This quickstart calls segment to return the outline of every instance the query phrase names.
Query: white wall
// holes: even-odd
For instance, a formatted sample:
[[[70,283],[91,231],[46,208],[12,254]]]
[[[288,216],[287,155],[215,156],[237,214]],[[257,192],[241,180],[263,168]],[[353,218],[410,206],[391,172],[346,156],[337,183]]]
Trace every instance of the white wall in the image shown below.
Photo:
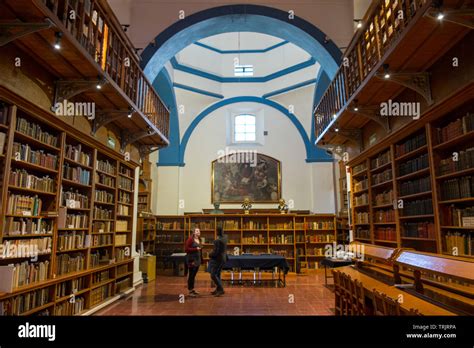
[[[226,146],[226,123],[228,112],[240,109],[247,110],[252,108],[264,111],[264,130],[268,131],[264,145],[246,147],[281,160],[282,170],[282,197],[288,201],[293,199],[295,209],[308,209],[314,212],[331,213],[335,211],[332,163],[306,163],[306,152],[304,144],[296,128],[288,118],[273,108],[259,103],[239,103],[229,105],[215,111],[202,120],[196,128],[188,142],[184,159],[186,165],[182,167],[154,167],[152,171],[153,181],[159,183],[153,188],[157,190],[153,195],[152,204],[153,212],[157,214],[181,214],[185,212],[200,212],[204,208],[212,208],[211,201],[211,162],[217,158],[219,150],[224,150]],[[295,100],[308,93],[303,88],[300,92],[295,91],[293,96]],[[254,208],[276,207],[276,204],[258,204]],[[239,208],[241,205],[222,205],[222,208]],[[187,98],[185,93],[191,93],[183,91],[177,98]],[[191,112],[187,117],[179,116],[189,120],[195,117]],[[151,159],[152,163],[156,163],[157,157],[155,153]],[[234,149],[243,148],[235,145]],[[182,134],[185,127],[181,127]],[[310,106],[304,108],[311,110]],[[180,207],[180,202],[185,205]],[[187,99],[188,105],[191,99]]]

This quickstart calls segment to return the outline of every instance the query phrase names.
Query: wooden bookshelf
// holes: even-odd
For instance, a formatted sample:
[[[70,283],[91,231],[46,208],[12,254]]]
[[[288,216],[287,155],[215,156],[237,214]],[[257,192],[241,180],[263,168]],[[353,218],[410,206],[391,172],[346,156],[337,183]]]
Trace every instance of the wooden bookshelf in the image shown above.
[[[384,141],[349,162],[351,177],[351,205],[354,239],[375,244],[390,243],[397,247],[412,248],[419,251],[450,254],[452,248],[455,256],[472,256],[474,252],[474,194],[472,187],[474,168],[474,149],[471,144],[474,126],[474,114],[470,102],[452,108],[448,113],[437,112],[436,117],[432,117],[416,126],[399,130],[388,138],[394,138],[392,142]],[[369,222],[357,220],[357,216],[366,211],[366,205],[358,206],[354,204],[360,194],[354,187],[364,178],[368,178],[369,212]],[[390,150],[391,180],[375,179],[374,174],[382,173],[390,167],[389,163],[374,166],[374,160]],[[375,201],[377,194],[388,189],[393,190],[392,202],[381,203]],[[382,238],[376,234],[381,227],[385,233],[389,227],[395,232],[395,238]],[[377,220],[377,212],[391,212],[386,217],[378,216],[383,221]]]
[[[157,225],[156,217],[152,216],[138,216],[137,231],[137,249],[140,250],[140,244],[143,243],[143,249],[145,253],[154,254],[155,252],[155,244]]]
[[[0,265],[14,264],[18,267],[35,267],[39,273],[38,281],[30,284],[18,283],[10,293],[0,293],[0,308],[5,310],[7,315],[57,314],[68,315],[77,315],[89,310],[132,286],[132,275],[116,277],[119,267],[126,267],[128,273],[133,271],[133,260],[129,258],[120,263],[115,252],[115,235],[121,233],[115,231],[118,190],[115,184],[102,189],[95,175],[99,173],[95,165],[97,159],[107,158],[117,164],[129,168],[134,174],[135,162],[123,162],[123,156],[107,148],[95,140],[69,128],[63,128],[60,123],[52,122],[38,115],[24,111],[11,104],[7,110],[10,127],[1,127],[0,131],[7,131],[4,155],[0,160],[0,179],[1,185],[0,220],[7,222],[0,224],[0,242],[19,243],[34,241],[38,243],[48,243],[50,251],[45,252],[40,244],[37,262],[28,257],[10,257],[0,260]],[[91,288],[91,279],[98,270],[110,270],[108,294],[102,299],[93,292],[102,287]],[[76,301],[73,306],[68,300],[73,294],[60,294],[59,289],[63,283],[81,280],[85,284],[74,294]],[[36,176],[43,186],[20,187],[13,181],[17,173]],[[21,302],[21,297],[34,293],[35,297],[42,293],[46,302],[39,300],[34,308],[11,306]],[[109,249],[110,258],[93,265],[90,256],[97,249]],[[19,234],[14,233],[24,220],[31,222],[32,230]],[[41,130],[47,134],[32,136],[26,134],[28,128],[37,125],[41,126]],[[29,157],[35,151],[47,158],[48,166],[41,166],[35,162],[38,157]],[[104,221],[111,222],[110,230],[100,232],[93,224]],[[105,218],[94,215],[96,207],[107,208],[112,213]],[[110,195],[109,202],[96,200],[96,195],[101,189]],[[103,238],[108,235],[111,242],[93,246],[93,237]],[[67,268],[61,267],[61,261],[66,263],[72,259],[76,260],[76,266]],[[130,248],[131,235],[128,231],[126,243],[125,247]]]
[[[157,236],[156,251],[157,255],[166,256],[173,252],[184,252],[184,241],[194,227],[200,227],[201,237],[204,241],[203,246],[203,259],[207,261],[215,239],[217,226],[222,226],[228,239],[228,253],[271,253],[284,255],[288,261],[292,272],[298,271],[300,262],[307,262],[310,269],[319,269],[319,260],[324,257],[324,246],[336,242],[336,217],[332,214],[315,214],[309,215],[287,214],[225,214],[220,215],[204,214],[191,214],[183,216],[157,216]],[[183,224],[187,227],[184,231],[180,228]],[[177,241],[171,242],[172,237]],[[176,240],[183,237],[183,241]]]

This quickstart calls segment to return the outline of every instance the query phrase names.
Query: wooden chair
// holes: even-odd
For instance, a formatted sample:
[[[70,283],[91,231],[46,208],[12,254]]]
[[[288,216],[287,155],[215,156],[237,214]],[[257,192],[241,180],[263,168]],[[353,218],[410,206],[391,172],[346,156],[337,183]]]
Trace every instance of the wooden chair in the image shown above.
[[[384,294],[383,295],[384,304],[385,310],[385,315],[394,316],[400,316],[400,303],[396,300],[391,298]]]
[[[334,284],[335,298],[335,315],[338,316],[343,315],[343,291],[341,281],[341,276],[342,278],[341,272],[338,271],[333,269],[332,271],[333,275]]]
[[[343,289],[344,297],[343,295],[344,300],[343,313],[346,315],[354,315],[353,310],[354,307],[353,302],[353,297],[352,280],[350,276],[345,274],[346,273],[342,273],[342,279]]]
[[[308,273],[308,263],[306,261],[302,261],[301,263],[300,261],[300,275],[307,275]]]
[[[374,288],[372,292],[373,294],[373,299],[374,315],[377,316],[383,316],[387,314],[385,314],[385,310],[383,294],[379,292]]]
[[[357,305],[356,307],[357,315],[362,315],[360,316],[366,315],[367,311],[366,310],[365,291],[363,286],[361,282],[357,280],[354,280],[354,283],[353,283],[356,296],[356,301]]]

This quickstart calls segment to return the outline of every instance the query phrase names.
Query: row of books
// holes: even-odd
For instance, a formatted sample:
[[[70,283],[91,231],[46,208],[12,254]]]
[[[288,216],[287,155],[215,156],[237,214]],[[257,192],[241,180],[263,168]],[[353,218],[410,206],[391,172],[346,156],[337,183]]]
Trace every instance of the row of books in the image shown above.
[[[395,220],[395,211],[392,209],[388,209],[386,210],[376,210],[374,213],[374,223],[379,223],[394,222]]]
[[[78,190],[73,190],[72,188],[66,191],[65,192],[61,186],[61,205],[64,207],[80,209],[89,209],[90,207],[90,201],[88,196],[80,193],[79,192]]]
[[[242,239],[242,243],[245,244],[266,244],[267,242],[267,241],[266,237],[260,234],[261,235],[255,236],[243,237]]]
[[[24,215],[37,216],[41,214],[42,208],[42,201],[37,195],[33,196],[12,194],[11,192],[8,192],[7,205],[6,210],[6,214],[19,215]]]
[[[123,265],[117,266],[117,276],[119,276],[123,274],[128,272],[129,268],[130,267],[127,264]]]
[[[124,248],[116,248],[115,251],[115,257],[118,263],[119,262],[126,260],[124,259],[129,259],[131,254],[129,246]]]
[[[48,279],[50,263],[49,259],[44,261],[42,262],[37,262],[31,263],[26,261],[19,263],[13,265],[14,268],[13,273],[13,280],[12,284],[13,288],[33,284]]]
[[[52,234],[53,228],[53,221],[49,219],[44,220],[43,218],[38,219],[20,218],[7,217],[6,219],[4,232],[6,236],[28,235],[31,234]]]
[[[120,167],[120,174],[130,177],[132,177],[132,170],[129,168],[122,165]]]
[[[457,178],[443,181],[440,186],[441,192],[441,196],[443,200],[448,200],[464,198],[469,198],[474,197],[474,180],[472,176],[464,176],[466,177]]]
[[[438,173],[439,175],[443,175],[448,174],[467,169],[474,168],[474,146],[463,151],[459,151],[456,155],[452,155],[448,157],[441,160],[440,161]]]
[[[431,180],[429,176],[425,177],[414,180],[406,181],[404,181],[399,184],[399,195],[402,196],[410,195],[424,192],[431,191]]]
[[[426,238],[435,239],[435,228],[433,222],[407,222],[402,225],[403,230],[403,234],[405,237]]]
[[[45,305],[50,302],[50,288],[44,288],[34,291],[25,293],[14,297],[10,302],[11,306],[8,311],[7,315],[14,315],[18,316],[34,309]]]
[[[24,169],[17,169],[10,172],[9,179],[9,185],[17,187],[23,188],[45,192],[51,193],[55,193],[56,187],[55,180],[47,175],[42,177],[40,177],[30,174]]]
[[[111,175],[115,175],[116,173],[116,166],[107,160],[97,160],[96,165],[96,169],[103,172]]]
[[[248,221],[243,223],[243,229],[259,229],[266,230],[267,226],[266,222],[260,221]]]
[[[197,221],[199,222],[195,222],[192,224],[193,228],[198,228],[202,230],[211,230],[215,229],[215,225],[214,221]],[[175,227],[165,228],[168,226],[183,226],[181,222],[172,222],[174,223],[163,224],[164,228],[162,229],[181,229],[185,227]]]
[[[98,246],[109,245],[113,244],[113,235],[111,234],[105,234],[101,235],[93,235],[92,238],[92,246],[94,247]]]
[[[184,227],[182,222],[180,221],[174,221],[172,222],[157,222],[157,229],[160,230],[176,230],[183,229]],[[202,227],[196,226],[200,228]],[[212,229],[215,227],[211,227]]]
[[[14,161],[22,161],[26,162],[46,168],[56,170],[58,162],[58,156],[50,153],[46,153],[42,150],[33,150],[29,144],[22,144],[15,142],[13,143],[12,154]]]
[[[334,241],[334,237],[335,238],[333,234],[318,234],[316,235],[306,236],[306,242],[309,243],[317,243],[330,242]]]
[[[388,190],[390,191],[386,191],[376,194],[378,195],[375,195],[373,204],[376,206],[377,206],[394,203],[393,202],[394,198],[393,190]]]
[[[114,194],[110,193],[106,191],[100,190],[96,190],[95,193],[95,202],[98,203],[114,203]]]
[[[371,184],[374,185],[380,184],[388,181],[392,179],[392,169],[388,169],[380,173],[374,174],[372,176],[372,180]]]
[[[112,295],[112,288],[113,284],[109,283],[92,290],[91,289],[90,296],[90,303],[91,307],[96,305],[102,302]]]
[[[127,234],[116,234],[115,237],[115,244],[116,246],[125,245],[127,244]]]
[[[355,215],[355,223],[369,223],[369,213],[367,212],[357,212]]]
[[[16,130],[20,133],[24,134],[46,144],[56,147],[58,147],[58,137],[53,135],[46,131],[44,131],[40,125],[32,122],[30,122],[25,119],[21,117],[17,117]]]
[[[58,237],[58,250],[61,251],[89,247],[90,243],[90,235],[87,236],[88,241],[86,241],[86,236],[84,231],[73,231],[71,232],[61,233]]]
[[[434,214],[433,213],[433,208],[432,199],[430,198],[431,199],[416,200],[412,201],[404,202],[403,207],[403,216],[424,215]]]
[[[85,255],[81,253],[77,253],[75,254],[63,254],[57,255],[56,260],[56,272],[55,272],[57,276],[64,275],[69,273],[81,271],[85,269]]]
[[[426,138],[426,134],[424,131],[421,133],[416,135],[405,141],[401,144],[397,144],[395,148],[396,150],[396,156],[398,157],[415,150],[427,144]]]
[[[93,213],[94,219],[107,219],[105,220],[113,219],[114,215],[112,210],[104,208],[104,209],[101,208],[97,206],[95,206],[93,210]]]
[[[89,220],[89,216],[85,214],[66,214],[62,213],[62,209],[60,209],[59,217],[58,222],[58,228],[62,229],[66,228],[70,229],[75,228],[75,229],[84,228],[88,228]]]
[[[129,191],[133,191],[133,184],[132,180],[124,177],[119,177],[118,180],[118,186],[120,189],[124,189]]]
[[[239,221],[235,220],[226,220],[222,222],[222,226],[224,230],[230,230],[239,229]]]
[[[52,250],[52,237],[45,237],[43,238],[4,240],[0,247],[0,259],[19,258],[34,258],[39,255],[50,254]]]
[[[474,256],[474,236],[470,233],[456,232],[451,233],[447,233],[445,236],[446,248],[446,252],[453,255],[463,255]]]
[[[131,207],[126,205],[118,204],[117,211],[118,214],[121,215],[131,215]]]
[[[74,297],[70,299],[55,305],[55,307],[54,311],[56,316],[70,316],[79,314],[85,309],[86,301],[84,297],[80,296],[78,297]]]
[[[274,244],[293,244],[294,242],[293,235],[286,235],[283,234],[275,236],[270,236],[269,239],[269,243]]]
[[[113,222],[111,221],[94,221],[92,225],[92,231],[95,233],[107,233],[112,232],[113,224]]]
[[[110,279],[110,270],[105,270],[100,272],[94,273],[92,275],[92,284],[97,284],[105,281]]]
[[[131,197],[130,193],[128,193],[123,191],[119,191],[119,202],[129,204],[131,203]]]
[[[365,228],[358,227],[355,232],[355,238],[369,239],[371,238],[370,231],[369,229]]]
[[[374,239],[379,240],[396,241],[397,237],[396,236],[396,229],[393,227],[376,227],[374,231]]]
[[[311,256],[324,256],[325,250],[325,249],[320,247],[316,247],[314,248],[307,248],[306,251],[306,255]]]
[[[373,169],[384,165],[391,161],[391,156],[390,151],[386,151],[386,152],[379,155],[376,157],[377,158],[371,159],[371,168]]]
[[[88,170],[86,170],[81,167],[74,167],[70,166],[67,162],[63,166],[63,178],[84,185],[90,185],[91,172]]]
[[[365,193],[359,196],[355,196],[354,198],[355,206],[367,205],[369,202],[369,197],[368,193]]]
[[[66,146],[65,153],[65,157],[71,160],[79,163],[85,166],[86,166],[90,167],[92,158],[92,154],[86,153],[82,150],[82,145],[80,144],[74,146],[74,145],[67,144]]]
[[[360,191],[364,190],[368,188],[368,179],[366,178],[360,181],[354,181],[354,193],[356,193]]]
[[[329,230],[334,229],[334,222],[332,221],[316,221],[312,222],[306,222],[306,229],[320,230],[324,229],[325,230]]]
[[[451,122],[446,126],[436,129],[437,135],[438,143],[446,142],[452,139],[472,131],[474,130],[474,113],[467,113],[466,115],[459,118]]]
[[[461,208],[458,208],[453,205],[447,207],[443,207],[442,212],[442,217],[443,225],[448,226],[466,227],[470,227],[474,228],[474,206]]]
[[[407,161],[400,164],[398,168],[398,176],[402,176],[410,174],[419,171],[423,169],[428,168],[429,164],[428,154],[426,153],[415,158]]]
[[[103,185],[108,186],[112,188],[115,188],[115,178],[110,177],[105,174],[100,173],[96,173],[96,182],[97,182]]]
[[[116,232],[124,232],[129,230],[128,225],[128,221],[126,220],[117,220],[116,223]]]
[[[87,278],[85,277],[80,277],[82,278],[77,278],[73,279],[63,282],[57,284],[56,289],[56,299],[58,299],[72,294],[85,289],[87,288]]]
[[[269,228],[272,229],[293,229],[293,223],[291,220],[290,222],[286,222],[272,223],[269,224]]]
[[[357,174],[367,169],[366,163],[363,163],[353,167],[353,174]]]
[[[101,265],[102,264],[109,263],[111,258],[110,253],[108,249],[100,249],[102,250],[98,250],[94,253],[91,253],[90,258],[90,267],[93,268]]]

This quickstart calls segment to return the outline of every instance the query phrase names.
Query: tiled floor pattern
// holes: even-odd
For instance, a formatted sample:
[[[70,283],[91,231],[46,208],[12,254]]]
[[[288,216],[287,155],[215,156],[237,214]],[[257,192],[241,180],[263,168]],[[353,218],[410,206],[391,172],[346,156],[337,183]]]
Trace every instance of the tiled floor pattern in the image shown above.
[[[196,298],[184,297],[184,303],[180,303],[180,294],[187,295],[186,278],[182,277],[160,276],[154,281],[139,287],[128,298],[122,299],[99,311],[94,315],[169,315],[173,316],[190,315],[334,315],[334,294],[324,286],[324,273],[320,273],[303,276],[292,276],[287,278],[287,285],[284,289],[268,286],[263,287],[243,286],[230,286],[226,284],[224,297],[214,297],[210,293],[213,289],[207,273],[199,273],[196,283],[196,289],[201,295]]]

